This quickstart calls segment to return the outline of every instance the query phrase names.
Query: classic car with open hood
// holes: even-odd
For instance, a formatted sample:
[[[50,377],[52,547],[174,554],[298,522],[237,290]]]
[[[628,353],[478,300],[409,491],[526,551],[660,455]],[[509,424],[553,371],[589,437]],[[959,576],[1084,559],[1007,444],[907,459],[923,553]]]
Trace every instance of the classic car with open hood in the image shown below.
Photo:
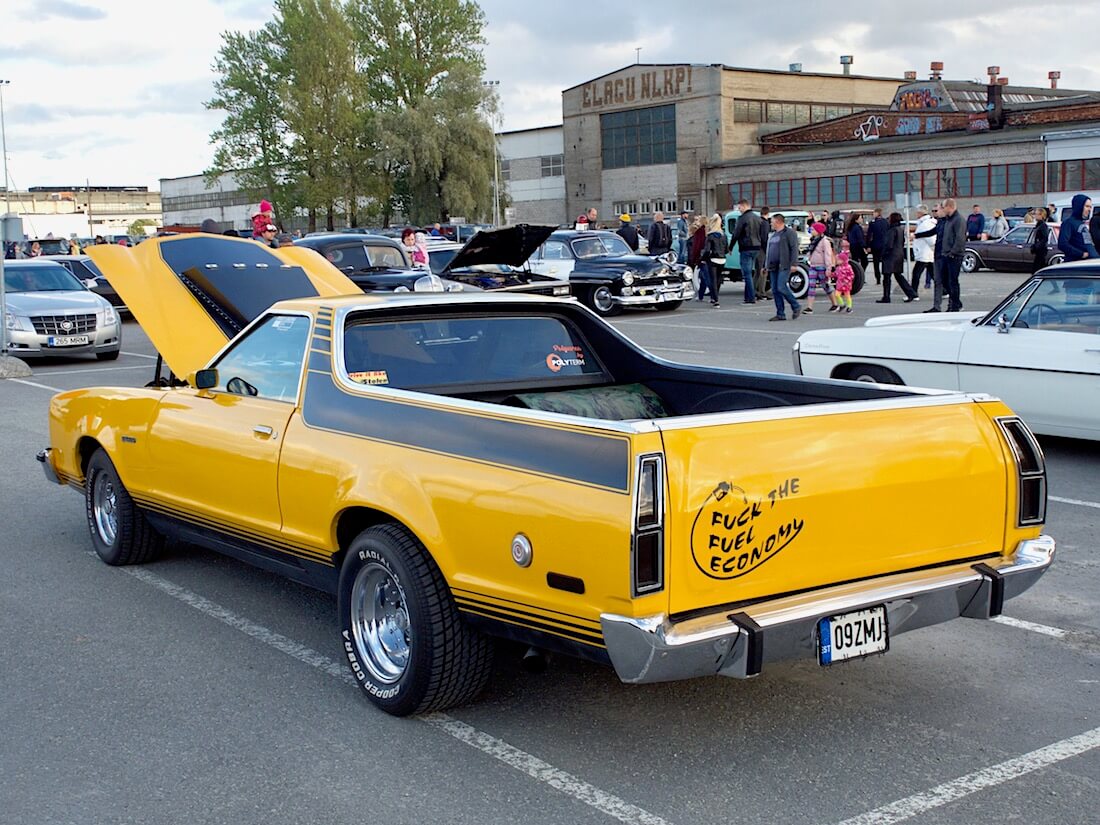
[[[530,260],[528,265],[534,272],[556,277],[568,277],[575,296],[596,313],[604,317],[616,315],[627,307],[652,307],[659,311],[673,311],[695,295],[691,278],[685,274],[685,267],[654,257],[634,253],[621,237],[612,232],[559,230],[552,233]]]
[[[675,364],[652,356],[577,302],[508,294],[364,295],[314,253],[210,236],[180,236],[91,253],[185,386],[84,389],[60,393],[49,404],[49,447],[38,454],[48,478],[83,492],[92,546],[108,565],[148,561],[175,535],[336,594],[340,653],[369,699],[391,714],[409,714],[469,701],[487,684],[495,635],[605,663],[627,682],[652,682],[715,674],[748,678],[784,660],[810,658],[825,666],[886,651],[907,631],[959,617],[989,618],[1038,579],[1052,562],[1055,542],[1041,533],[1047,497],[1043,456],[1029,430],[1005,405],[990,397]],[[910,502],[936,499],[937,518],[913,521]],[[935,668],[941,655],[916,636],[913,653]],[[874,679],[874,671],[845,671],[845,678]],[[859,520],[848,516],[854,497],[862,503]]]
[[[439,277],[459,282],[468,291],[496,291],[562,297],[568,297],[571,293],[569,280],[533,272],[525,265],[530,257],[554,231],[555,227],[520,224],[499,229],[479,231],[464,244],[447,241],[430,242],[428,251],[431,271]]]

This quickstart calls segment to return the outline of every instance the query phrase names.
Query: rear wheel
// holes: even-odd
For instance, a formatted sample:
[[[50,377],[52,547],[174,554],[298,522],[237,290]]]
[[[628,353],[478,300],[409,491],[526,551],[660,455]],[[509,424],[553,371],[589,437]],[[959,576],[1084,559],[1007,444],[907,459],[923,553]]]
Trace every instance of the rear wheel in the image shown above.
[[[124,565],[142,563],[150,560],[158,554],[163,546],[163,537],[156,532],[133,502],[106,452],[99,448],[89,461],[85,474],[86,515],[94,548],[104,562],[111,565]]]
[[[616,303],[610,287],[606,285],[597,285],[589,288],[584,292],[583,302],[599,315],[606,317],[614,316],[621,312],[621,306]]]
[[[888,368],[871,364],[856,364],[846,368],[843,377],[849,380],[868,383],[891,384],[901,385],[903,382],[898,375]]]
[[[865,283],[865,273],[863,267],[857,262],[851,262],[851,266],[854,274],[851,292],[854,295],[859,293],[862,289]]]
[[[343,648],[357,682],[373,703],[386,712],[398,716],[443,709],[472,700],[486,687],[492,668],[492,648],[488,639],[462,621],[444,578],[422,544],[406,529],[393,523],[368,528],[353,541],[345,557],[339,580],[338,609]]]
[[[807,295],[809,286],[809,279],[807,270],[800,266],[794,271],[789,273],[788,278],[788,285],[793,295],[797,299],[802,299]]]
[[[962,271],[966,273],[972,273],[980,268],[980,260],[975,252],[967,250],[964,254],[961,265]]]

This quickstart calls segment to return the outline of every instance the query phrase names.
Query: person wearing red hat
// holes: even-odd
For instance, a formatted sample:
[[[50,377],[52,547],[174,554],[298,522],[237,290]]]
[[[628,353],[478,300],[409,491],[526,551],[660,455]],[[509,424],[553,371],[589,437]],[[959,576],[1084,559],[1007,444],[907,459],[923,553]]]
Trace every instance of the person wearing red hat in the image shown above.
[[[260,201],[258,212],[252,216],[253,230],[252,235],[254,239],[262,240],[265,227],[270,224],[274,224],[273,211],[273,206],[271,202],[265,199]]]

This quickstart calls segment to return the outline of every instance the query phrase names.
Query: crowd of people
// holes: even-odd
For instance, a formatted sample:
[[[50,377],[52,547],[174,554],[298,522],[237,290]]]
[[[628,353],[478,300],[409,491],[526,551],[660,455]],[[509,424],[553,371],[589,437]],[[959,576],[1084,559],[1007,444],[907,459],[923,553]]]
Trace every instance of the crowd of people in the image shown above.
[[[738,202],[739,215],[728,238],[719,212],[707,218],[684,211],[671,227],[658,212],[646,235],[651,256],[674,250],[679,260],[697,272],[697,299],[718,308],[721,277],[730,245],[737,245],[744,284],[743,304],[755,304],[759,298],[776,302],[772,321],[785,321],[789,307],[792,319],[813,311],[818,290],[829,300],[829,312],[853,312],[852,291],[855,278],[854,262],[883,290],[876,303],[891,303],[894,284],[901,290],[903,303],[919,302],[921,289],[932,291],[932,304],[925,313],[962,311],[960,278],[967,241],[1000,239],[1011,229],[1003,210],[995,209],[989,222],[977,204],[964,219],[953,197],[930,206],[917,206],[915,222],[907,226],[899,212],[852,212],[845,220],[839,211],[823,212],[810,225],[810,247],[804,258],[809,270],[805,307],[792,295],[787,276],[800,268],[798,235],[781,214],[770,215],[768,206],[754,212],[748,200]],[[1100,210],[1093,212],[1090,198],[1082,194],[1073,199],[1069,217],[1062,222],[1056,245],[1067,262],[1098,256],[1092,239],[1100,235]],[[1035,226],[1030,249],[1033,273],[1048,264],[1053,238],[1049,222],[1058,218],[1054,205],[1027,212],[1023,222]],[[639,250],[640,236],[629,214],[622,214],[617,232],[633,251]],[[591,208],[577,221],[577,229],[598,228],[596,208]],[[906,278],[906,258],[911,247],[913,264]]]

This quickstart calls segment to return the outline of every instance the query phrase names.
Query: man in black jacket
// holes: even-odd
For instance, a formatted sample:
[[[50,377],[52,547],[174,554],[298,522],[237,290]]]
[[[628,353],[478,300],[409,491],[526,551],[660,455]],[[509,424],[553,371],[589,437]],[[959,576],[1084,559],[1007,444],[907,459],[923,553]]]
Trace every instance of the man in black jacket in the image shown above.
[[[945,226],[942,238],[942,250],[944,258],[943,274],[944,288],[948,296],[947,312],[957,312],[963,308],[961,302],[959,276],[967,238],[966,222],[958,212],[955,200],[950,197],[943,202],[942,208],[946,216],[944,222]]]
[[[639,240],[637,230],[633,227],[631,216],[625,213],[620,216],[620,226],[616,233],[625,241],[632,251],[636,252],[639,245]]]
[[[758,254],[762,248],[761,236],[764,234],[763,219],[753,211],[747,199],[742,199],[738,205],[740,212],[732,231],[731,243],[739,246],[739,264],[744,284],[744,303],[752,304],[756,302],[754,279]]]
[[[873,266],[876,284],[880,284],[882,279],[881,262],[885,253],[888,229],[888,223],[882,215],[882,208],[875,208],[873,217],[868,226],[867,234],[870,248],[873,258]]]
[[[654,223],[650,226],[647,238],[649,255],[654,256],[665,254],[671,249],[672,242],[671,229],[664,221],[664,212],[655,212],[654,217]]]

